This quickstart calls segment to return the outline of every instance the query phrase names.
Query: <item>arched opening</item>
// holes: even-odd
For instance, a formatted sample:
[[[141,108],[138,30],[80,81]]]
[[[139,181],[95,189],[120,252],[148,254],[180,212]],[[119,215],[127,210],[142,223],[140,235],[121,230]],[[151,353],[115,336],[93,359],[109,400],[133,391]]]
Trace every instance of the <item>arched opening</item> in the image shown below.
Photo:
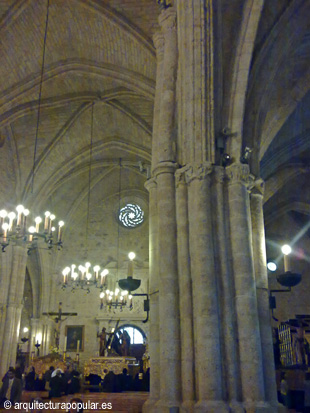
[[[115,332],[115,348],[116,352],[122,356],[127,356],[136,357],[140,361],[145,351],[145,347],[146,335],[142,329],[132,324],[126,324],[119,327]]]

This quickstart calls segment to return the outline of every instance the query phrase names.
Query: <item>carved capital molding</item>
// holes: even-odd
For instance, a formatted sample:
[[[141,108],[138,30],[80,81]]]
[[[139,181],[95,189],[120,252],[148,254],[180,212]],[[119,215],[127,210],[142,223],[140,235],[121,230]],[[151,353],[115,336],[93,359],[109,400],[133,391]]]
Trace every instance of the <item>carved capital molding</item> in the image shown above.
[[[177,24],[176,16],[176,12],[174,8],[170,7],[168,8],[163,10],[160,15],[159,18],[159,23],[162,29],[163,33],[168,33],[173,30],[176,30],[176,22]]]
[[[172,0],[157,0],[157,4],[158,3],[161,10],[167,9],[168,8],[172,6]]]
[[[153,191],[152,190],[157,188],[157,182],[155,178],[151,178],[146,181],[144,185],[145,187],[148,191],[149,192]]]
[[[175,174],[175,170],[176,170],[178,166],[177,163],[169,161],[165,161],[167,162],[162,162],[158,163],[153,172],[153,173],[156,179],[158,176],[158,175],[166,173],[167,174]]]
[[[228,182],[228,185],[240,184],[244,185],[249,188],[250,188],[253,182],[254,178],[254,176],[250,174],[249,165],[245,164],[238,163],[234,163],[226,168],[226,178]]]
[[[159,31],[155,33],[153,37],[153,41],[156,51],[157,57],[160,58],[163,56],[164,48],[164,38],[163,34]]]
[[[205,179],[212,173],[213,169],[213,165],[209,162],[199,163],[195,163],[188,165],[185,174],[186,178],[186,182],[189,183],[194,180],[203,180]]]
[[[250,188],[251,192],[251,194],[256,195],[261,195],[263,198],[265,189],[265,183],[262,178],[261,178],[254,180]]]
[[[186,185],[186,173],[188,169],[188,166],[185,166],[185,167],[178,169],[175,173],[175,183],[177,189],[180,185]]]
[[[213,173],[213,180],[214,184],[223,184],[225,180],[226,174],[225,176],[225,171],[224,167],[220,166],[214,166]]]

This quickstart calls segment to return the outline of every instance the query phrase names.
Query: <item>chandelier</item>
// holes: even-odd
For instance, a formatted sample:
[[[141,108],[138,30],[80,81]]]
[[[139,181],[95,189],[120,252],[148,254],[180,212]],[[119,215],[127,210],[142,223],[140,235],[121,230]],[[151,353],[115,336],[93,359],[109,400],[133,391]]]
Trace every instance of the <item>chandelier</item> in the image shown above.
[[[63,282],[62,286],[63,290],[70,286],[73,293],[77,288],[87,290],[88,294],[90,291],[90,287],[93,286],[102,290],[106,287],[106,277],[110,271],[107,269],[103,269],[100,273],[100,266],[96,265],[92,267],[90,263],[86,262],[84,266],[79,264],[78,268],[75,264],[70,265],[72,267],[66,266],[62,272],[63,278]]]
[[[58,230],[56,230],[55,220],[56,216],[48,211],[45,212],[44,223],[42,218],[38,215],[34,220],[34,224],[27,229],[27,221],[30,211],[19,204],[16,208],[16,212],[12,211],[8,212],[3,208],[0,212],[0,242],[3,253],[8,245],[15,245],[23,242],[27,244],[28,254],[33,250],[39,247],[39,241],[43,240],[47,244],[47,248],[51,249],[55,246],[59,251],[62,247],[62,236],[64,221],[58,221]],[[45,28],[42,57],[40,83],[39,88],[38,105],[34,149],[33,164],[31,178],[31,194],[33,194],[35,174],[36,164],[36,159],[40,121],[41,105],[42,88],[44,73],[44,67],[47,33],[49,9],[49,0],[48,0],[45,23]]]
[[[0,212],[0,235],[2,252],[5,252],[5,249],[8,245],[23,242],[27,244],[28,252],[38,247],[38,240],[41,239],[47,244],[47,248],[50,249],[56,246],[58,250],[62,248],[62,235],[64,223],[63,221],[58,221],[58,231],[54,225],[56,217],[48,211],[45,214],[44,224],[40,230],[40,225],[43,221],[41,217],[39,216],[34,219],[34,225],[27,228],[27,218],[30,212],[29,210],[22,205],[18,205],[16,208],[16,213],[13,211],[8,212],[3,209]]]
[[[110,310],[119,308],[122,312],[123,308],[127,307],[131,310],[133,308],[132,301],[132,295],[127,292],[129,291],[121,291],[118,287],[117,289],[116,287],[114,291],[106,290],[101,292],[99,296],[101,300],[100,309],[103,309],[104,307],[110,311]]]

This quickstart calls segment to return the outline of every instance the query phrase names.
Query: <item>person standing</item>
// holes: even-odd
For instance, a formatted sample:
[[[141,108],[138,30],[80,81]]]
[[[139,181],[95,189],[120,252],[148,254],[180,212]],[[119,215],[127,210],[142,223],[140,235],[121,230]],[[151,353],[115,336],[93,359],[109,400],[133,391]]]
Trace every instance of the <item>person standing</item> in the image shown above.
[[[306,413],[310,413],[310,373],[306,373],[305,375],[304,390],[304,408],[303,412]]]
[[[281,372],[280,392],[281,394],[282,404],[283,402],[284,406],[288,408],[289,406],[289,389],[288,384],[286,380],[286,377],[285,372]]]
[[[5,401],[8,400],[13,404],[20,401],[22,392],[22,384],[21,380],[15,377],[15,371],[13,367],[10,367],[5,378],[4,378],[2,387],[0,391],[0,407],[3,407]]]

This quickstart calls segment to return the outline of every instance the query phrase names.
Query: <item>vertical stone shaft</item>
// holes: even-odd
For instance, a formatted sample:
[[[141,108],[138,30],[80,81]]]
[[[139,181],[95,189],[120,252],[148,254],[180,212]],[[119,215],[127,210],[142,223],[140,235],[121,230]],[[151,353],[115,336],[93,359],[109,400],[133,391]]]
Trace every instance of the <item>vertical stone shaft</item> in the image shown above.
[[[158,134],[160,122],[161,97],[163,78],[163,60],[164,42],[164,38],[162,32],[158,32],[153,36],[153,40],[156,50],[156,58],[157,62],[156,75],[156,86],[154,104],[153,126],[152,141],[152,165],[151,170],[153,171],[157,165],[158,161]]]
[[[251,229],[249,196],[247,188],[249,181],[249,170],[248,165],[234,164],[226,169],[229,180],[228,185],[229,214],[230,224],[230,233],[233,262],[233,269],[235,285],[235,304],[237,319],[240,363],[242,391],[242,396],[244,401],[250,403],[257,401],[264,401],[264,384],[262,368],[261,338],[260,336],[253,263],[253,255],[251,241]]]
[[[159,300],[160,332],[160,370],[161,374],[160,391],[162,411],[169,406],[178,406],[180,401],[181,386],[180,357],[179,316],[179,303],[178,284],[176,234],[175,197],[175,180],[174,178],[175,166],[172,162],[162,162],[155,171],[157,179],[157,190],[159,225],[159,234],[158,238],[159,250],[158,261],[159,259],[159,281],[160,279]]]
[[[13,323],[12,340],[10,344],[11,348],[11,350],[9,353],[9,365],[11,366],[15,366],[16,360],[17,348],[20,329],[21,318],[22,310],[22,304],[17,305],[19,304],[14,305],[13,303],[13,305],[9,305],[9,309],[12,309],[13,317],[12,316]]]
[[[180,328],[181,338],[181,362],[182,384],[182,394],[183,406],[190,408],[193,406],[195,398],[194,385],[194,365],[195,367],[194,356],[193,329],[193,312],[192,307],[193,303],[192,294],[192,287],[190,267],[189,242],[188,208],[187,189],[184,170],[180,169],[176,174],[176,206],[177,228],[178,271],[179,277]]]
[[[175,126],[175,121],[174,117],[175,111],[176,80],[177,64],[177,44],[176,21],[176,14],[173,8],[168,8],[161,13],[159,20],[164,38],[164,49],[162,73],[162,86],[160,104],[160,112],[159,121],[157,155],[158,153],[158,162],[173,161],[175,160],[175,146],[174,142]]]
[[[12,259],[12,255],[13,251],[11,246],[7,247],[5,253],[1,253],[0,257],[1,263],[0,271],[1,277],[0,300],[1,307],[0,340],[0,359],[3,360],[2,351],[3,347],[5,330],[6,324],[7,310],[7,306],[9,291],[11,269]],[[2,375],[2,370],[0,370],[0,371]]]
[[[234,286],[231,274],[229,243],[229,239],[227,225],[226,203],[224,199],[224,167],[216,166],[212,178],[212,197],[215,251],[215,272],[218,276],[219,297],[221,326],[221,338],[223,359],[224,375],[226,377],[225,386],[225,399],[230,401],[231,406],[239,400],[241,400],[240,387],[240,376],[238,366],[235,313],[233,297]]]
[[[223,390],[222,385],[222,373],[220,343],[219,326],[218,295],[214,267],[214,255],[212,229],[210,183],[211,164],[205,163],[190,167],[187,172],[187,181],[189,185],[189,221],[191,269],[193,288],[193,306],[195,353],[196,394],[198,402],[195,408],[197,412],[209,411],[208,409],[217,405],[218,412],[222,411]]]
[[[22,305],[22,301],[24,290],[24,285],[26,268],[27,254],[27,248],[20,246],[9,246],[7,249],[8,257],[7,265],[1,269],[1,274],[4,279],[9,279],[8,294],[3,341],[1,356],[2,363],[0,369],[0,374],[4,374],[9,366],[10,363],[14,365],[16,360],[17,344],[19,333]]]
[[[151,366],[150,373],[150,380],[151,384],[150,389],[150,398],[144,408],[147,413],[147,407],[152,405],[159,400],[160,394],[160,356],[159,352],[160,348],[159,340],[160,336],[159,323],[159,282],[158,259],[158,225],[157,202],[157,187],[155,179],[150,179],[145,185],[149,192],[149,285],[150,307],[150,330],[149,349]]]
[[[262,180],[257,180],[251,194],[251,207],[252,229],[252,233],[254,257],[254,262],[256,286],[258,314],[262,346],[263,365],[266,400],[273,405],[277,406],[277,394],[275,376],[275,371],[272,336],[270,318],[268,283],[266,255],[263,209],[263,197],[264,185]]]

